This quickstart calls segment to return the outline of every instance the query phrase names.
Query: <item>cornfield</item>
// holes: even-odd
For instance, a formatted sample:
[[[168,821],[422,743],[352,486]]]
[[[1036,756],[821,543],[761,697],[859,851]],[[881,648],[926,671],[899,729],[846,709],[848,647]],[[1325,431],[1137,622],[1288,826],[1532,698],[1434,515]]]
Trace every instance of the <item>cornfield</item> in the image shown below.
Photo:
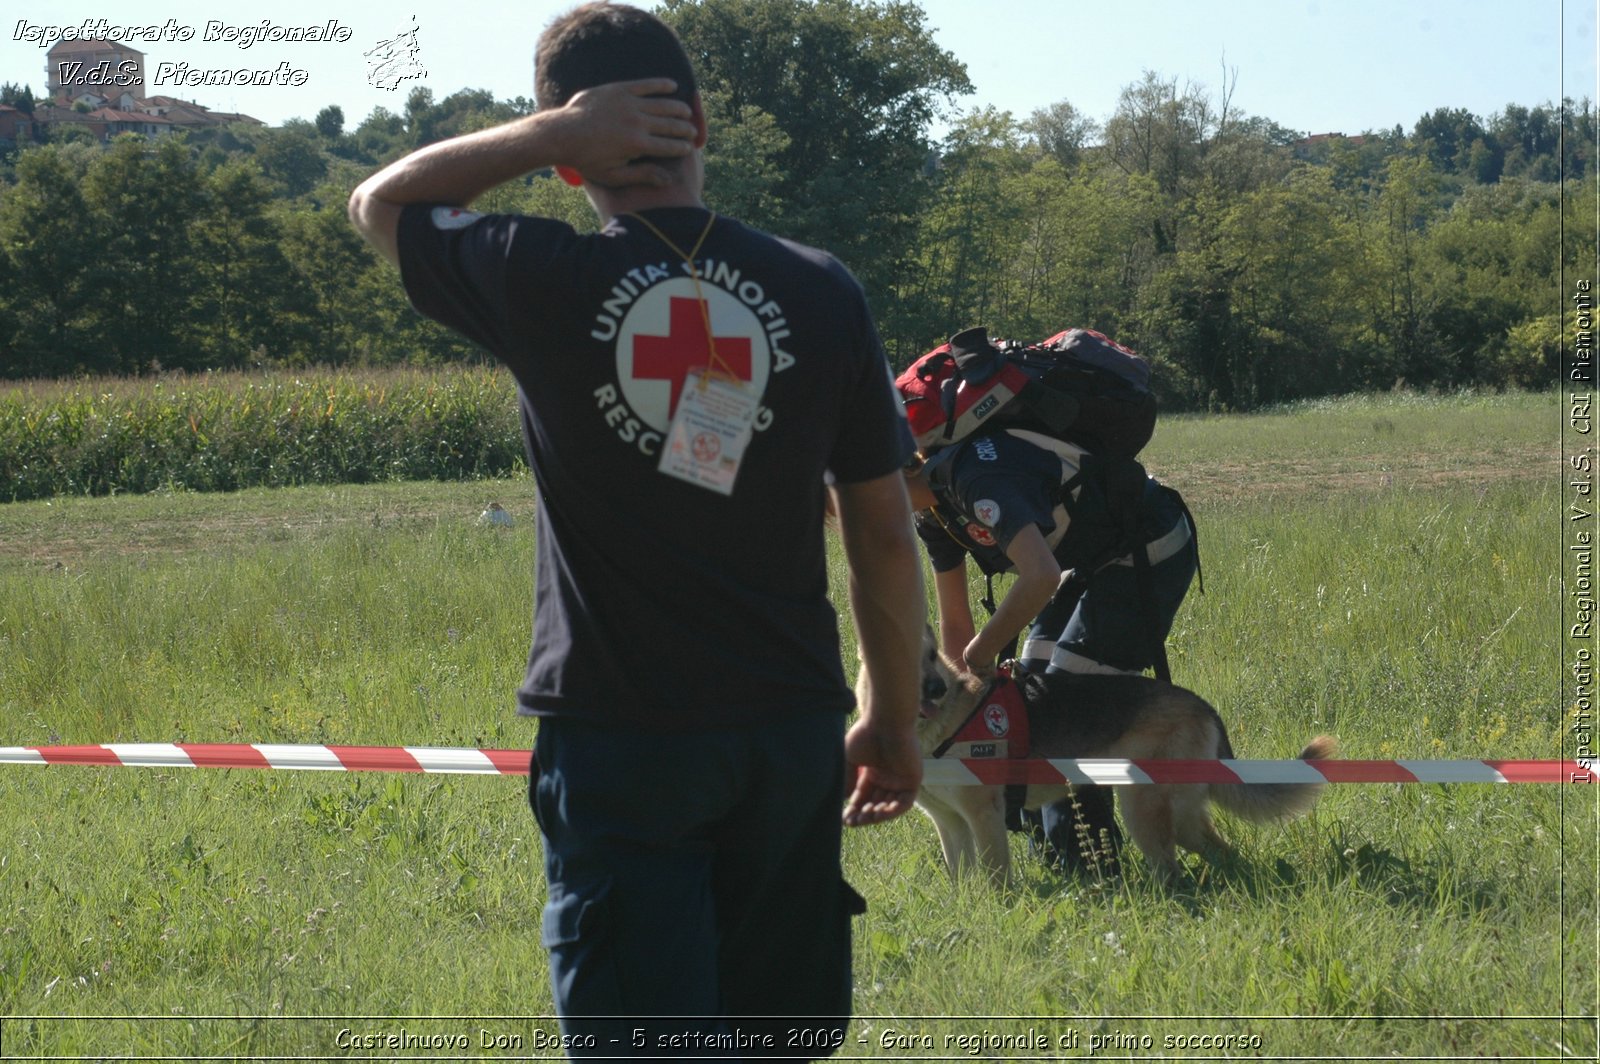
[[[425,479],[448,480],[504,475],[523,463],[513,382],[507,374],[487,368],[449,368],[430,370],[329,371],[285,374],[233,373],[32,383],[0,388],[0,502],[56,496],[171,491],[228,491],[251,487]]]

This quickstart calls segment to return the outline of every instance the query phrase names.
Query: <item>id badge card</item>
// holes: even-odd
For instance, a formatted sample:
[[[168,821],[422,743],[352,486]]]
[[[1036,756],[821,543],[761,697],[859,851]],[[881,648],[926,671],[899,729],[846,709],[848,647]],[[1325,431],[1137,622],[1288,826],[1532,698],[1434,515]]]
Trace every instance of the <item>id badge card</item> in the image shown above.
[[[731,495],[745,449],[753,434],[753,427],[758,411],[758,399],[746,385],[723,378],[709,377],[701,370],[688,374],[669,430],[658,468],[660,472],[724,495]]]

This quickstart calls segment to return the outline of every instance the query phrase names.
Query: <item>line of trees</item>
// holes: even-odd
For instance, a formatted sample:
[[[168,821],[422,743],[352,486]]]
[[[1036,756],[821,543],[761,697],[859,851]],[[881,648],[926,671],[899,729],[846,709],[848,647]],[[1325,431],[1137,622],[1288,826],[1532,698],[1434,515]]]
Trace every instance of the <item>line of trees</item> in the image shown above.
[[[1034,340],[1068,325],[1092,325],[1153,358],[1170,406],[1242,409],[1287,399],[1371,388],[1542,385],[1553,378],[1561,315],[1560,268],[1594,261],[1596,111],[1589,101],[1508,107],[1487,119],[1445,108],[1419,118],[1414,127],[1312,141],[1231,105],[1233,71],[1215,92],[1151,73],[1123,89],[1114,113],[1100,123],[1062,99],[1023,117],[987,109],[955,116],[941,143],[929,132],[972,87],[962,63],[934,43],[920,7],[902,0],[665,0],[661,11],[679,29],[699,68],[713,134],[707,155],[709,203],[752,223],[835,251],[866,285],[892,358],[900,366],[963,326],[982,322],[998,335]],[[150,141],[128,135],[105,147],[82,139],[27,146],[0,161],[0,377],[124,374],[258,365],[435,363],[483,356],[408,310],[390,269],[364,248],[343,217],[347,192],[373,168],[418,146],[529,113],[533,103],[468,90],[440,99],[418,87],[398,114],[379,107],[352,130],[337,105],[277,129],[229,127]],[[479,209],[538,212],[593,226],[585,200],[544,173],[490,192]]]

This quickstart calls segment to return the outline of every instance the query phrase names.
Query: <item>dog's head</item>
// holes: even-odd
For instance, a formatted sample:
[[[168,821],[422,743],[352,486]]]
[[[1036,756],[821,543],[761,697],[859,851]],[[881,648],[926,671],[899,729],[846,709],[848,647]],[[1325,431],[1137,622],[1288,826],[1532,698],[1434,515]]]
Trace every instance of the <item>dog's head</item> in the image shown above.
[[[918,738],[924,754],[928,754],[961,726],[988,688],[988,680],[959,672],[939,651],[936,637],[931,627],[925,627],[921,654],[920,717],[917,726]],[[863,668],[857,680],[857,702],[864,702],[866,694],[864,687],[868,678]]]
[[[934,633],[931,626],[925,626],[922,648],[921,667],[921,717],[925,719],[936,716],[939,705],[946,697],[950,688],[957,682],[957,673],[943,657],[939,651]]]
[[[987,679],[958,671],[938,650],[937,642],[931,627],[925,631],[922,662],[921,711],[917,727],[919,741],[924,755],[929,754],[958,729],[969,717],[989,686]]]

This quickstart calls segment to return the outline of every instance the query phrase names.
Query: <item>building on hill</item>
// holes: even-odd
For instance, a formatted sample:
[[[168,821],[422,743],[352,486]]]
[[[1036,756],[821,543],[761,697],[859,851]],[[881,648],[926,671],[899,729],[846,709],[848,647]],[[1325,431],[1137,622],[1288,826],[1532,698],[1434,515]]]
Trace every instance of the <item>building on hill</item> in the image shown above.
[[[1332,132],[1305,136],[1293,142],[1290,147],[1294,157],[1303,161],[1326,162],[1336,149],[1358,150],[1374,138],[1367,135],[1348,136],[1340,132]]]
[[[163,95],[145,98],[138,101],[137,109],[148,114],[160,116],[166,119],[176,128],[199,128],[238,122],[256,125],[265,125],[259,120],[244,114],[213,111],[197,103]]]
[[[82,128],[86,130],[98,140],[104,140],[103,132],[98,122],[90,118],[90,111],[80,111],[72,107],[64,107],[46,104],[36,106],[34,114],[35,123],[34,128],[37,140],[48,140],[57,136],[69,128]]]
[[[76,39],[57,43],[47,52],[46,75],[46,97],[58,101],[73,101],[85,91],[113,100],[122,95],[123,89],[140,97],[145,83],[144,53],[118,41]]]
[[[1295,149],[1314,147],[1340,141],[1351,147],[1361,147],[1367,139],[1364,135],[1347,136],[1341,132],[1331,132],[1306,136],[1294,142]]]
[[[0,148],[14,147],[17,143],[33,140],[34,120],[29,114],[9,105],[0,104]]]
[[[107,140],[121,133],[131,132],[153,137],[170,134],[176,131],[177,127],[165,117],[138,111],[128,111],[104,107],[89,112],[89,118],[101,125],[99,139]]]
[[[193,104],[194,111],[174,109],[164,115],[155,113],[138,106],[131,108],[104,106],[87,111],[71,107],[41,106],[36,110],[30,133],[38,140],[37,131],[43,131],[45,137],[72,127],[84,128],[98,141],[107,141],[122,133],[134,133],[153,138],[186,130],[237,122],[264,125],[261,121],[246,115],[212,112]],[[4,138],[4,116],[0,113],[0,139]]]
[[[6,129],[12,129],[11,142],[15,142],[18,122],[26,122],[28,135],[36,139],[47,138],[52,128],[80,127],[89,131],[97,140],[105,141],[125,131],[151,136],[234,123],[266,124],[248,115],[213,111],[198,103],[167,96],[144,97],[146,54],[120,41],[74,39],[57,43],[47,52],[45,100],[37,106],[32,120],[7,119],[0,111],[0,141],[6,140]]]
[[[131,93],[123,91],[109,95],[91,90],[85,89],[65,101],[63,105],[81,110],[92,111],[108,107],[125,110],[132,110],[138,106],[139,100]]]

